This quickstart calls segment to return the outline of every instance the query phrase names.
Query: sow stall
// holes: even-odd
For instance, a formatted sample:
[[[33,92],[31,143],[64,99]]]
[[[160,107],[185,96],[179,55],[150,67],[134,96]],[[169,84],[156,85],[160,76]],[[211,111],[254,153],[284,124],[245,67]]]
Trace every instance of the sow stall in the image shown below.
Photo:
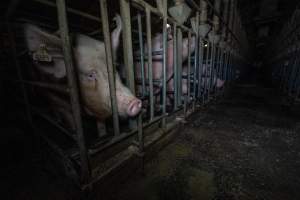
[[[83,189],[90,187],[101,179],[110,175],[127,163],[138,159],[138,164],[142,164],[147,154],[156,143],[172,134],[184,123],[184,119],[201,107],[223,96],[224,92],[238,76],[238,72],[246,61],[247,47],[247,41],[237,9],[235,0],[199,0],[149,1],[140,0],[88,1],[83,5],[82,1],[48,0],[21,1],[15,0],[10,2],[4,2],[5,12],[5,22],[2,27],[9,39],[7,49],[11,58],[9,64],[3,64],[10,68],[4,78],[3,84],[14,86],[16,93],[16,103],[23,105],[26,114],[25,118],[35,135],[47,144],[68,176]],[[78,73],[74,59],[73,39],[76,32],[104,42],[105,46],[105,56],[108,78],[111,110],[112,116],[102,124],[83,109]],[[33,24],[51,32],[61,39],[61,45],[66,72],[66,79],[59,83],[34,80],[32,73],[35,67],[32,61],[34,55],[28,55],[28,50],[24,44],[22,25],[26,23]],[[116,87],[116,73],[133,94],[142,101],[142,109],[136,117],[128,118],[120,118],[117,104]],[[41,91],[50,91],[61,94],[68,99],[68,104],[75,127],[70,129],[40,96]],[[116,13],[120,13],[122,21],[122,38],[117,56],[112,52],[111,35],[112,29],[115,25],[112,19]],[[38,61],[51,62],[47,49],[43,47],[36,54]],[[153,38],[161,33],[160,50],[153,46]],[[161,68],[161,76],[154,78],[156,73],[153,69],[153,65],[158,63]],[[172,52],[172,66],[168,68],[170,52]],[[183,50],[187,50],[187,58],[183,59]],[[183,92],[183,85],[188,89]],[[5,58],[0,59],[4,63]]]

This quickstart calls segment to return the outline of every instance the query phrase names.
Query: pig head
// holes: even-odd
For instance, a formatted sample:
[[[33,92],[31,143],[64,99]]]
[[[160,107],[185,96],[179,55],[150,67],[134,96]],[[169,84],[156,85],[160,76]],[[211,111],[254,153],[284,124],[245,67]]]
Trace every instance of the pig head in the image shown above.
[[[73,47],[73,52],[76,69],[78,77],[82,102],[86,111],[100,120],[104,120],[112,114],[111,107],[110,94],[106,59],[105,44],[85,35],[77,34],[74,39],[75,44]],[[24,26],[25,34],[25,38],[29,51],[32,53],[38,52],[42,46],[52,59],[45,62],[35,61],[35,65],[42,74],[49,76],[58,81],[63,80],[66,76],[66,69],[62,53],[61,40],[60,38],[53,34],[48,33],[33,25],[27,24]],[[118,74],[116,72],[115,77],[116,92],[118,111],[119,115],[123,117],[134,117],[141,111],[141,101],[134,96],[128,88],[123,85]],[[121,24],[122,24],[120,17],[116,17],[117,27],[112,33],[112,43],[113,55],[115,56],[119,43],[120,33],[122,28]]]

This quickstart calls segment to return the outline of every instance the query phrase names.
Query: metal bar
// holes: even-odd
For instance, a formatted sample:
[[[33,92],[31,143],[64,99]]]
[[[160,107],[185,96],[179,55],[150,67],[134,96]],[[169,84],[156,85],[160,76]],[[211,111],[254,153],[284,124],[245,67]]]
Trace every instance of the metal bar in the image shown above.
[[[140,153],[144,152],[144,140],[143,129],[142,116],[142,112],[138,115],[137,126],[138,137],[139,145],[139,151]]]
[[[176,83],[177,81],[178,91],[178,97],[177,106],[181,106],[182,104],[182,68],[183,60],[182,56],[183,46],[183,38],[181,29],[177,29],[177,63],[177,71],[178,73],[176,77],[175,78]]]
[[[205,93],[209,92],[207,90],[208,88],[207,81],[209,70],[208,71],[209,64],[208,59],[209,61],[209,56],[211,49],[210,51],[211,47],[210,42],[207,43],[206,52],[206,58],[205,60],[206,64],[204,75],[205,73],[204,80],[204,86],[203,101],[204,105],[206,102],[206,98],[207,94]]]
[[[123,27],[122,31],[123,37],[123,47],[124,63],[126,68],[126,72],[127,78],[126,76],[127,85],[133,94],[135,94],[134,72],[133,65],[134,67],[133,56],[132,40],[131,27],[130,7],[130,6],[128,1],[126,0],[120,0],[120,7],[121,15],[123,23]]]
[[[158,16],[159,17],[163,18],[163,14],[156,8],[152,6],[143,0],[132,0],[132,6],[133,6],[138,9],[142,11],[143,11],[147,8],[148,8],[150,12]],[[191,30],[187,27],[181,24],[176,25],[182,29],[182,30],[186,31],[190,31]],[[172,23],[176,23],[176,20],[170,17],[168,17],[168,22]],[[195,32],[192,33],[195,34]]]
[[[193,110],[195,109],[195,105],[196,97],[197,86],[200,87],[199,82],[199,76],[198,76],[197,75],[197,68],[199,71],[199,58],[198,54],[200,42],[199,33],[199,12],[200,11],[196,12],[196,28],[195,45],[194,59],[193,74],[193,102],[194,100],[193,106]],[[198,77],[198,83],[197,85],[197,77]]]
[[[146,7],[146,24],[147,40],[148,66],[148,75],[149,82],[150,106],[150,121],[153,120],[154,116],[154,105],[153,88],[153,80],[152,63],[152,46],[151,29],[151,15],[149,7]]]
[[[167,90],[167,74],[168,56],[168,43],[167,39],[168,35],[167,28],[167,1],[164,1],[163,9],[164,9],[163,28],[163,67],[163,77],[162,84],[163,88],[162,93],[162,114],[165,115],[166,113]],[[166,121],[165,116],[162,120],[162,127],[165,127],[166,125]]]
[[[188,35],[188,59],[187,63],[188,61],[188,65],[187,76],[188,74],[187,81],[187,98],[188,98],[186,103],[188,103],[189,105],[190,101],[190,88],[191,76],[190,78],[191,74],[191,41],[192,43],[191,38],[191,32],[189,32]],[[194,44],[194,45],[198,45],[196,44],[198,43]]]
[[[145,73],[144,68],[145,70],[144,57],[144,44],[142,32],[142,27],[141,14],[142,13],[138,12],[138,25],[139,41],[140,58],[141,73],[142,85],[142,98],[145,97],[146,92],[145,77]]]
[[[10,80],[8,81],[18,82],[30,85],[39,87],[48,89],[56,91],[62,93],[67,94],[69,93],[69,89],[64,85],[55,84],[51,84],[43,82],[34,81],[18,80]]]
[[[177,55],[177,25],[175,22],[173,25],[173,69],[174,77],[173,75],[174,93],[174,110],[178,109],[177,108],[178,102],[178,88],[176,78],[178,75],[177,68],[178,70]]]
[[[31,109],[33,112],[41,117],[54,126],[58,129],[64,134],[70,138],[74,141],[77,142],[77,138],[65,128],[62,126],[57,122],[53,119],[52,119],[46,115],[44,114],[36,108],[31,106]]]
[[[103,145],[101,142],[101,146],[97,145],[97,144],[89,150],[89,154],[92,156],[112,146],[113,145],[122,141],[129,137],[134,135],[138,133],[136,132],[139,131],[135,128],[129,132],[120,134],[119,136],[116,136],[108,142]],[[142,130],[143,130],[157,122],[162,121],[160,120],[168,115],[162,115],[160,116],[154,117],[152,121],[150,121],[147,123],[143,123],[142,126]],[[75,158],[79,155],[75,153],[72,157]],[[142,135],[141,135],[137,137],[142,137]]]
[[[196,53],[195,56],[199,58],[198,63],[198,75],[197,73],[198,81],[198,100],[200,100],[202,94],[201,93],[202,88],[203,90],[202,86],[203,88],[202,82],[204,73],[203,72],[203,65],[204,51],[205,53],[204,49],[203,42],[202,38],[199,38],[199,42],[198,43],[199,47],[199,51],[197,55]]]
[[[82,165],[81,172],[82,176],[82,180],[84,183],[88,181],[90,177],[90,173],[89,160],[86,149],[81,116],[79,100],[78,86],[77,85],[75,71],[73,63],[72,52],[70,40],[68,33],[69,33],[66,13],[66,9],[65,0],[56,0],[57,7],[58,21],[59,22],[60,34],[62,42],[63,52],[65,65],[66,67],[68,83],[70,91],[70,96],[72,111],[75,123],[76,128],[77,140],[79,148],[80,153],[80,157]]]
[[[29,124],[33,129],[33,122],[31,110],[30,106],[29,99],[26,89],[26,88],[23,82],[23,78],[21,68],[21,66],[18,59],[17,54],[16,44],[14,39],[13,32],[11,25],[8,20],[7,22],[6,20],[6,26],[8,34],[8,39],[10,43],[12,57],[14,62],[15,68],[16,69],[18,78],[21,82],[21,87],[22,95],[24,99],[25,107],[25,111]]]
[[[222,51],[220,47],[217,47],[217,64],[215,74],[215,78],[214,93],[215,97],[217,94],[216,95],[217,91],[217,83],[218,79],[220,76],[219,77],[219,73],[221,66],[221,57]]]
[[[123,38],[123,50],[124,62],[126,70],[126,81],[127,85],[131,92],[135,95],[135,89],[134,68],[133,55],[132,38],[132,34],[131,30],[132,26],[131,25],[130,6],[129,1],[125,0],[120,0],[120,7],[121,15],[123,23],[123,28],[122,32]],[[133,119],[130,119],[129,122],[130,127],[132,128],[137,126],[137,121]]]
[[[212,43],[212,47],[210,59],[210,65],[211,67],[209,77],[208,95],[208,99],[210,99],[210,95],[212,87],[213,79],[213,74],[215,62],[215,54],[216,46],[214,42]]]
[[[118,135],[120,134],[119,125],[118,111],[116,94],[115,77],[115,69],[113,64],[112,53],[111,40],[110,36],[108,20],[107,5],[107,0],[99,0],[100,4],[100,9],[102,22],[102,26],[104,38],[106,55],[106,59],[108,76],[111,105],[112,109],[113,121],[114,134]]]
[[[99,22],[101,22],[101,19],[92,15],[88,14],[84,12],[79,11],[71,8],[67,8],[67,11],[73,14],[78,15],[82,17],[86,17],[85,18]],[[55,8],[56,6],[56,4],[50,1],[46,0],[34,0],[34,1],[45,5],[50,6]]]

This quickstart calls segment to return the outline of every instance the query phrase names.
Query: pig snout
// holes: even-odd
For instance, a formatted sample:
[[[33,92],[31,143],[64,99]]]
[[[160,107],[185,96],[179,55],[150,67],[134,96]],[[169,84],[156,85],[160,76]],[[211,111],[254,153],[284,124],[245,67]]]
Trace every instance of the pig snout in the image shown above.
[[[136,98],[134,99],[130,102],[129,103],[127,110],[127,114],[129,117],[133,117],[137,115],[141,110],[142,106],[142,101]]]

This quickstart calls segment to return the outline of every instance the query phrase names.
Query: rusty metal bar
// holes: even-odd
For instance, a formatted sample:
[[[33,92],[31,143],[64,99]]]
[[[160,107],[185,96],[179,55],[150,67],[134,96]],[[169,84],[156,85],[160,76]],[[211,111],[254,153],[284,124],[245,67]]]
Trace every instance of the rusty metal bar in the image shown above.
[[[79,93],[76,78],[75,70],[73,62],[72,54],[72,50],[69,35],[68,26],[66,13],[66,9],[65,0],[56,0],[57,8],[58,19],[63,50],[64,60],[66,68],[67,74],[68,83],[70,91],[70,96],[72,111],[76,128],[77,140],[79,148],[80,154],[80,158],[82,165],[81,172],[82,180],[85,184],[89,180],[90,176],[90,172],[89,159],[87,153],[84,135],[83,131],[81,115],[79,99]]]

